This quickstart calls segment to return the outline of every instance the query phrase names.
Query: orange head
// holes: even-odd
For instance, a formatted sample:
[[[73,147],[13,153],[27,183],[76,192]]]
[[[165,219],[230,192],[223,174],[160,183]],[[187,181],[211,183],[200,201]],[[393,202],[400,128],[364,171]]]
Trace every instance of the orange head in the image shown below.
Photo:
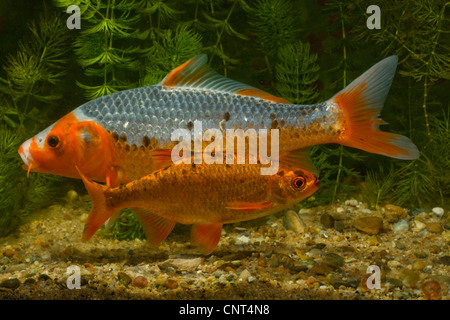
[[[312,195],[320,186],[320,181],[316,175],[306,170],[295,168],[297,169],[288,169],[286,170],[280,169],[276,175],[273,175],[274,179],[271,189],[271,197],[276,201],[280,203],[296,203]]]
[[[111,137],[102,127],[92,121],[78,121],[73,113],[69,113],[54,124],[22,144],[19,149],[19,153],[24,163],[24,168],[29,171],[47,173],[69,177],[80,178],[76,166],[89,178],[100,181],[105,181],[106,172],[111,166],[112,161],[111,142]]]

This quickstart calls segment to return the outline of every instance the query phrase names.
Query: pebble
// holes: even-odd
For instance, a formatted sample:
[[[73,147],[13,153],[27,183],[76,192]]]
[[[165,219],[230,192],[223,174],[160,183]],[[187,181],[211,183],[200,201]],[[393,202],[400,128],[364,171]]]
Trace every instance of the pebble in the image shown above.
[[[367,216],[365,217],[358,217],[354,219],[353,223],[354,227],[360,231],[364,232],[368,234],[375,235],[379,233],[382,228],[383,224],[383,222],[382,218],[375,216]]]
[[[327,253],[324,258],[324,262],[333,268],[336,269],[343,266],[345,262],[345,259],[341,256],[339,254],[333,253]]]
[[[86,222],[89,216],[89,214],[87,213],[83,213],[82,215],[81,213],[80,220],[83,224],[84,223]]]
[[[3,251],[3,255],[10,258],[11,257],[12,257],[18,253],[13,249],[11,248],[7,248]]]
[[[396,248],[400,250],[404,250],[405,249],[405,245],[404,244],[400,242],[396,242],[395,245]]]
[[[351,206],[356,207],[358,206],[358,201],[354,199],[350,199],[352,200],[347,200],[343,203],[347,206]]]
[[[11,279],[7,279],[0,283],[0,287],[11,289],[13,289],[13,290],[19,287],[20,286],[20,282],[17,278],[13,278]]]
[[[78,193],[74,190],[69,190],[67,193],[66,197],[67,201],[72,202],[78,199]]]
[[[298,216],[296,212],[292,210],[288,210],[284,216],[283,222],[284,226],[287,230],[291,230],[295,232],[296,233],[301,234],[305,232],[306,225],[305,224],[302,219]]]
[[[249,237],[244,235],[241,236],[236,239],[236,245],[247,245],[249,242]]]
[[[141,288],[145,288],[148,284],[148,280],[144,277],[142,276],[138,276],[133,280],[132,284],[136,287]]]
[[[119,282],[123,284],[124,286],[128,286],[132,281],[131,277],[127,274],[124,272],[118,272],[118,275],[117,275]]]
[[[441,294],[440,296],[441,288],[440,283],[434,280],[429,280],[425,282],[424,282],[422,286],[422,292],[423,292],[426,299],[433,300],[437,300],[441,299]]]
[[[426,228],[429,232],[434,233],[441,233],[443,231],[443,227],[441,223],[439,222],[428,222],[430,223],[426,223]]]
[[[178,282],[175,280],[170,278],[166,280],[164,284],[166,288],[170,289],[174,289],[178,288]]]
[[[330,214],[326,213],[325,213],[321,215],[320,220],[320,221],[325,228],[330,228],[334,227],[335,220],[334,219]]]
[[[402,233],[408,231],[409,227],[409,225],[408,221],[404,219],[401,219],[393,225],[393,231],[396,233]]]
[[[437,259],[438,263],[443,264],[447,266],[450,266],[450,256],[446,255],[445,256],[441,256],[441,257]]]
[[[195,272],[199,266],[200,265],[204,262],[204,258],[199,257],[198,258],[188,259],[179,258],[166,260],[159,264],[159,268],[164,269],[171,267],[179,271]]]
[[[418,233],[419,232],[425,229],[426,227],[425,223],[422,222],[417,219],[416,220],[415,218],[414,223],[413,231]]]
[[[444,209],[440,207],[436,207],[432,209],[432,211],[436,216],[440,218],[441,217],[444,215]]]
[[[250,272],[246,269],[244,269],[240,274],[239,278],[243,280],[243,281],[247,281],[250,276],[251,276]]]

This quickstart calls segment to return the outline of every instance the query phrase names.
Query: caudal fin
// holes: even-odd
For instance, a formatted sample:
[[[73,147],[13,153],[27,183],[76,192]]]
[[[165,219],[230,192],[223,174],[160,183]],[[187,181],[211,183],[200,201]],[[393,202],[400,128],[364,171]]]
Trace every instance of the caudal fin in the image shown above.
[[[101,226],[117,211],[107,206],[104,191],[108,189],[106,186],[89,181],[81,172],[77,167],[77,169],[92,200],[92,208],[83,232],[82,241],[86,241],[90,239]]]
[[[379,125],[386,123],[379,116],[384,104],[394,76],[398,59],[396,56],[391,56],[379,62],[368,70],[328,101],[337,104],[343,112],[345,123],[345,131],[338,143],[367,151],[372,153],[381,154],[393,158],[411,160],[419,157],[419,151],[409,138],[401,135],[379,131]]]

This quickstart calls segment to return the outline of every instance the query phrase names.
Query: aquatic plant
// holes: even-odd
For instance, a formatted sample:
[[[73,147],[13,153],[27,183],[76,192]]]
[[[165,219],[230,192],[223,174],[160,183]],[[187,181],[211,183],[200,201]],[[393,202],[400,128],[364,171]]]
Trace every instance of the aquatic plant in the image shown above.
[[[28,25],[29,33],[27,37],[18,41],[19,50],[14,54],[10,54],[6,57],[6,61],[2,66],[7,77],[0,79],[1,106],[0,111],[0,119],[9,126],[24,131],[24,122],[32,129],[36,129],[36,125],[42,123],[45,118],[44,114],[49,111],[52,101],[60,99],[61,95],[55,93],[53,89],[55,84],[59,81],[64,74],[64,68],[67,60],[66,55],[68,51],[68,37],[67,30],[61,27],[64,23],[59,16],[46,11],[39,17],[38,22],[33,21]],[[38,108],[40,112],[39,117],[37,113]]]
[[[316,88],[316,83],[319,77],[318,71],[320,69],[316,62],[318,56],[310,53],[310,47],[308,43],[298,41],[292,44],[288,44],[278,50],[278,61],[275,66],[276,74],[276,89],[282,97],[295,104],[312,104],[317,102],[319,95]]]
[[[142,36],[134,27],[140,18],[134,12],[138,5],[134,0],[124,0],[120,1],[112,0],[104,1],[98,0],[80,1],[84,6],[82,17],[83,28],[76,40],[74,45],[80,66],[85,68],[85,74],[89,77],[101,78],[92,82],[96,84],[84,84],[78,81],[78,85],[85,90],[85,94],[88,99],[92,99],[135,86],[132,82],[128,81],[129,76],[125,77],[120,76],[121,72],[132,70],[137,71],[139,66],[136,55],[140,50],[139,45],[131,45],[127,40],[132,39],[137,40]],[[71,6],[72,1],[57,0],[56,5],[63,7]]]
[[[113,219],[115,219],[110,229],[103,230],[104,233],[111,235],[114,239],[121,240],[132,240],[137,238],[140,239],[145,239],[145,234],[142,226],[134,214],[131,209],[125,209],[116,214],[119,215]]]
[[[42,207],[46,206],[53,202],[58,194],[56,186],[59,179],[47,175],[37,174],[32,174],[27,178],[25,170],[21,167],[21,163],[17,159],[17,150],[25,137],[14,130],[0,124],[0,224],[0,237],[6,236],[11,232],[31,213]]]
[[[259,0],[252,9],[251,14],[250,24],[257,38],[259,49],[264,56],[268,71],[272,75],[273,73],[270,61],[276,57],[279,49],[295,41],[298,31],[295,25],[295,11],[291,2],[284,0]]]

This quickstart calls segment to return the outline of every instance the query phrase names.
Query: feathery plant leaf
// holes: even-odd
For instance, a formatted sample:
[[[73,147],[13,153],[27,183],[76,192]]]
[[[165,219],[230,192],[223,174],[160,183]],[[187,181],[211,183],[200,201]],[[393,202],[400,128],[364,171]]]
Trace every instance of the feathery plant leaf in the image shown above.
[[[295,104],[309,104],[317,102],[318,94],[315,84],[319,77],[318,72],[320,68],[316,63],[317,59],[317,55],[311,54],[309,44],[300,41],[281,47],[278,53],[278,62],[275,67],[277,80],[276,88],[282,97]]]

